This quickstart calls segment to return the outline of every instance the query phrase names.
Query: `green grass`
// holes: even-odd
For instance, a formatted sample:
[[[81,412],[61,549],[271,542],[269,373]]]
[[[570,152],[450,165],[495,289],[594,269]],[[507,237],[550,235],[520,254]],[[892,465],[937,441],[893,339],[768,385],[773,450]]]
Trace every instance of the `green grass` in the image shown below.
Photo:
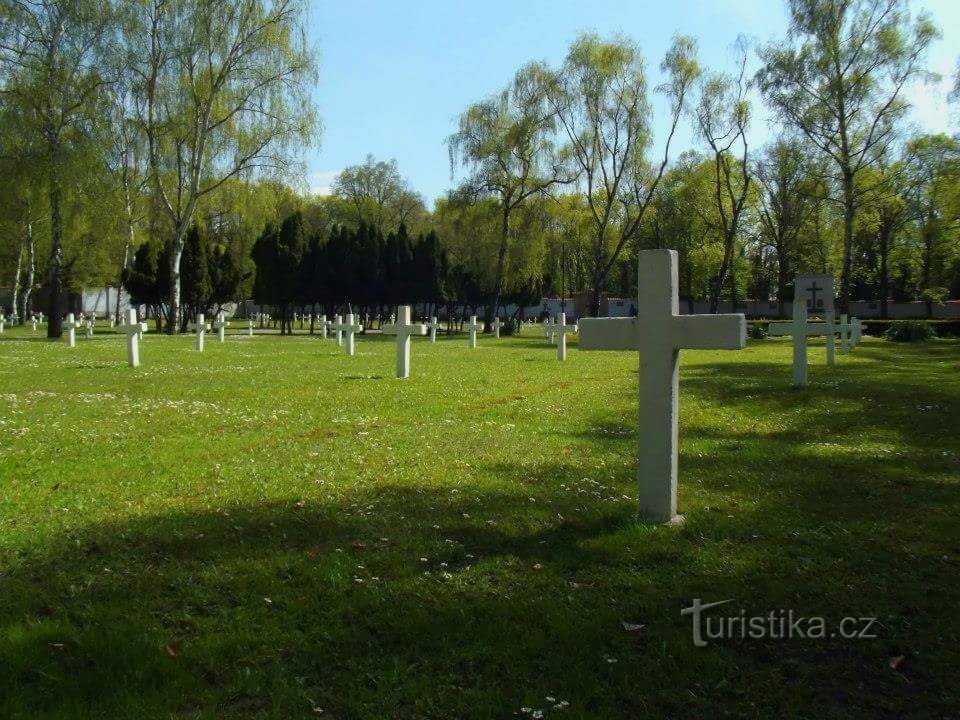
[[[137,371],[126,367],[122,338],[102,332],[73,349],[10,327],[0,339],[0,718],[511,718],[542,712],[544,718],[953,718],[960,703],[960,500],[957,416],[960,406],[960,342],[905,346],[869,339],[833,369],[824,366],[822,345],[811,347],[810,388],[790,388],[790,339],[754,342],[744,351],[683,353],[679,501],[688,521],[680,527],[656,527],[635,521],[636,354],[578,352],[573,341],[568,362],[560,364],[538,330],[467,349],[464,338],[414,343],[411,379],[396,380],[392,340],[361,337],[353,359],[317,338],[235,335],[197,355],[191,338],[146,337]],[[765,615],[780,608],[838,623],[844,616],[879,617],[876,640],[719,640],[694,648],[690,619],[679,614],[695,597],[707,602],[732,598],[730,614]],[[646,625],[640,633],[624,631],[622,621]]]

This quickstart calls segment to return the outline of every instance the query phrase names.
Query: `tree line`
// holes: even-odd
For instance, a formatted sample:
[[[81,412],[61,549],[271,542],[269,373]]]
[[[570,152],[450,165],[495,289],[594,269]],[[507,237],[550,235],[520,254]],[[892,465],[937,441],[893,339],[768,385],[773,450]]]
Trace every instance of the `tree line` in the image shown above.
[[[0,5],[0,160],[6,192],[0,194],[0,274],[12,280],[12,310],[24,320],[33,308],[45,308],[55,337],[66,293],[88,286],[121,284],[153,310],[169,332],[180,332],[197,312],[248,298],[279,307],[358,307],[370,313],[399,299],[425,307],[478,310],[488,322],[508,304],[535,304],[542,296],[584,294],[589,312],[597,313],[605,296],[635,294],[637,253],[646,248],[673,247],[679,254],[681,294],[688,303],[707,301],[713,309],[750,298],[788,304],[797,271],[833,272],[842,308],[855,299],[895,300],[924,300],[928,307],[960,293],[960,145],[957,135],[910,135],[906,89],[930,79],[924,55],[940,34],[928,16],[912,14],[908,0],[788,0],[789,24],[785,37],[753,46],[738,40],[732,65],[725,71],[702,68],[694,38],[676,36],[654,75],[632,39],[584,34],[574,41],[560,64],[524,64],[501,91],[464,109],[446,143],[457,184],[429,208],[392,161],[370,157],[342,171],[322,198],[297,189],[295,150],[316,140],[318,123],[307,94],[317,74],[314,53],[302,40],[306,5],[298,0],[147,0],[131,4],[99,0]],[[749,144],[759,99],[778,122],[773,139],[762,148]],[[695,146],[678,153],[675,140],[683,126],[692,130]],[[433,275],[422,271],[423,254],[435,259]]]

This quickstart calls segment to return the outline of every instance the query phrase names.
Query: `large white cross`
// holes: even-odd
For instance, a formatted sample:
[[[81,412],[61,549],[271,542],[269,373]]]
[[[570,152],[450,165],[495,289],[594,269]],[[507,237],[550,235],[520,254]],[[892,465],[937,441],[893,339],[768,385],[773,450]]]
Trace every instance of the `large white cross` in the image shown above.
[[[566,312],[562,312],[558,317],[557,323],[553,327],[553,331],[554,335],[557,339],[557,358],[562,361],[566,359],[567,353],[566,333],[576,331],[577,325],[566,325]]]
[[[506,324],[501,322],[500,318],[496,317],[491,325],[494,332],[494,337],[498,339],[500,338],[500,329]]]
[[[76,335],[76,321],[73,313],[69,313],[66,318],[65,325],[66,330],[65,337],[67,347],[71,348],[75,347]]]
[[[709,315],[679,315],[677,255],[674,250],[642,250],[639,255],[637,318],[584,318],[579,322],[580,350],[639,350],[639,440],[638,457],[639,509],[642,516],[661,522],[674,522],[677,518],[677,504],[679,349],[743,349],[746,344],[746,322],[743,314]]]
[[[135,368],[139,366],[139,342],[141,334],[147,330],[146,323],[138,322],[136,309],[132,308],[127,310],[127,315],[126,322],[119,327],[127,336],[127,348],[128,362],[129,366]]]
[[[222,343],[225,341],[225,328],[231,324],[230,322],[225,320],[224,314],[221,310],[218,314],[215,321],[212,326],[217,332],[219,342]]]
[[[343,346],[343,334],[344,324],[341,316],[339,314],[334,316],[334,321],[332,327],[335,332],[336,340],[338,346]]]
[[[474,350],[477,346],[477,334],[479,330],[482,330],[483,326],[479,323],[477,321],[476,315],[471,315],[469,323],[465,323],[463,327],[469,332],[468,343],[468,347]]]
[[[435,344],[436,341],[437,331],[441,326],[436,316],[432,316],[429,323],[425,323],[425,327],[429,329],[430,335],[430,341]]]
[[[196,319],[196,332],[195,347],[198,352],[204,352],[205,333],[210,330],[210,324],[205,321],[205,315],[202,313],[198,313]]]
[[[836,326],[828,323],[816,322],[809,322],[807,318],[807,304],[804,298],[798,295],[793,301],[793,319],[789,322],[782,322],[770,323],[768,327],[768,334],[772,336],[781,336],[790,335],[793,339],[793,385],[797,387],[803,387],[807,385],[808,377],[807,338],[812,337],[823,337],[832,338],[836,330]]]
[[[410,366],[411,335],[426,335],[426,325],[418,323],[411,323],[411,313],[410,306],[399,306],[397,319],[393,324],[383,327],[383,332],[397,335],[397,351],[396,372],[398,378],[409,378]]]
[[[355,355],[355,334],[363,331],[363,326],[354,322],[354,314],[349,312],[346,316],[346,320],[342,327],[345,334],[346,342],[346,354],[350,356]]]

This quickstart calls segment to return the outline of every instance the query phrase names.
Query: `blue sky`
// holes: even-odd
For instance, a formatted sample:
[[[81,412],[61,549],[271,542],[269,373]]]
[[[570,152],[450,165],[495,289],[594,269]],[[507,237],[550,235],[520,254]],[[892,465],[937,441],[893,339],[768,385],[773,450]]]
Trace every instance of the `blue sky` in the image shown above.
[[[560,64],[571,41],[582,31],[626,34],[638,42],[646,58],[651,87],[659,76],[659,63],[674,33],[697,37],[701,64],[716,70],[733,69],[733,44],[740,33],[762,42],[783,36],[786,25],[785,6],[778,0],[535,0],[476,0],[468,3],[446,0],[396,2],[313,0],[307,31],[320,56],[320,79],[313,95],[324,126],[320,144],[305,153],[308,186],[315,192],[327,192],[334,177],[343,167],[361,162],[369,152],[379,159],[396,158],[401,173],[430,204],[457,181],[451,178],[445,138],[454,130],[458,114],[468,105],[501,89],[520,66],[534,59]],[[946,76],[939,85],[912,88],[908,97],[916,104],[912,119],[920,127],[933,131],[951,130],[945,97],[960,49],[960,0],[914,0],[913,8],[930,10],[944,35],[930,54],[929,68]],[[756,114],[752,142],[759,143],[770,137],[765,114]],[[663,144],[665,106],[654,99],[656,142]],[[695,144],[686,126],[672,155]]]

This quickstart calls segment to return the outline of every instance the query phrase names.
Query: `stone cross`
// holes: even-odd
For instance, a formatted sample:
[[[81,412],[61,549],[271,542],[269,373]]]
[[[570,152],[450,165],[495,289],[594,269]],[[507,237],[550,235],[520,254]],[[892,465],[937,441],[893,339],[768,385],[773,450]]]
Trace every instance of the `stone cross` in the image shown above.
[[[37,328],[37,324],[38,322],[36,316],[32,316],[31,321],[32,331],[36,332]],[[1,333],[3,331],[1,330],[0,330]]]
[[[543,322],[546,340],[549,344],[553,345],[553,324],[551,318],[545,318]]]
[[[483,329],[482,324],[477,322],[476,315],[471,315],[469,323],[465,323],[464,328],[469,332],[468,345],[469,349],[475,349],[477,346],[477,332]]]
[[[852,344],[854,348],[859,345],[862,339],[862,324],[859,318],[855,317],[852,320]]]
[[[218,314],[215,321],[212,326],[217,332],[218,342],[223,343],[225,340],[225,328],[231,324],[230,322],[225,320],[224,314],[221,310]]]
[[[494,332],[494,337],[498,339],[500,338],[500,329],[506,324],[501,322],[500,318],[496,317],[491,325]]]
[[[383,328],[384,333],[397,334],[397,349],[396,372],[398,378],[408,378],[410,371],[410,357],[411,335],[426,335],[426,325],[417,323],[411,323],[411,315],[410,306],[399,306],[397,320],[393,323]]]
[[[210,330],[210,324],[205,321],[205,315],[202,313],[198,313],[196,320],[196,336],[195,347],[198,352],[204,352],[204,341],[206,332]]]
[[[94,322],[93,318],[88,318],[85,324],[85,336],[88,338],[92,338],[94,335]]]
[[[329,322],[326,315],[319,315],[319,320],[317,321],[317,325],[320,333],[321,339],[327,339],[328,333],[328,327],[332,326],[333,323]]]
[[[641,515],[656,521],[670,523],[677,520],[677,502],[679,355],[680,349],[743,349],[746,345],[746,322],[743,314],[679,315],[677,255],[673,250],[642,250],[639,255],[637,316],[620,318],[591,318],[580,320],[580,350],[639,350],[639,437],[638,460],[639,508]]]
[[[354,313],[348,313],[345,322],[342,327],[346,337],[346,354],[350,356],[355,355],[355,334],[363,331],[363,326],[354,322]]]
[[[834,331],[825,335],[826,339],[825,343],[827,364],[831,367],[835,365],[836,346],[835,339],[834,277],[830,274],[797,274],[794,283],[794,294],[804,299],[806,303],[807,315],[817,315],[822,317],[829,329]]]
[[[3,334],[6,321],[6,319],[1,310],[0,313],[0,334]]]
[[[254,333],[254,323],[252,318],[248,318],[248,337],[253,337]]]
[[[847,314],[840,314],[840,322],[836,327],[840,337],[840,348],[841,354],[847,354],[851,348],[852,330],[854,326],[849,322]]]
[[[128,362],[129,366],[135,368],[139,366],[139,342],[142,333],[146,331],[146,323],[138,322],[136,309],[132,308],[127,310],[127,317],[126,322],[119,327],[127,336],[127,348]]]
[[[566,325],[566,312],[562,312],[558,317],[558,321],[554,327],[554,334],[557,339],[557,354],[558,360],[564,361],[567,355],[566,332],[576,332],[577,325]]]
[[[802,296],[796,294],[793,305],[793,319],[789,322],[770,323],[768,327],[768,335],[777,336],[791,335],[793,339],[793,385],[797,387],[804,387],[808,383],[807,337],[833,337],[835,326],[825,323],[813,323],[808,321],[807,314],[807,304]]]
[[[334,329],[338,346],[343,346],[343,336],[344,324],[342,318],[339,314],[335,316],[334,322],[332,328]]]
[[[430,341],[434,344],[436,341],[437,331],[441,326],[436,316],[432,316],[430,322],[424,326],[429,329],[430,335]]]
[[[71,348],[75,347],[76,333],[76,321],[73,313],[69,313],[66,318],[65,325],[65,338],[67,347]]]

